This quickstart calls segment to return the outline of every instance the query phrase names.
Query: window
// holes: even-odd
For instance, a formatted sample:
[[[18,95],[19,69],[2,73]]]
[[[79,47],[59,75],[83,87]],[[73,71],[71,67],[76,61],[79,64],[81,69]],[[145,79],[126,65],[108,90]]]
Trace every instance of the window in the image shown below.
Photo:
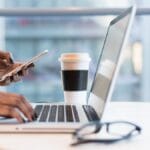
[[[12,1],[6,0],[3,4],[4,7],[8,8],[8,15],[5,11],[5,15],[0,19],[1,29],[5,35],[1,35],[1,40],[0,40],[2,47],[12,52],[16,60],[26,60],[44,49],[55,50],[52,56],[49,55],[39,61],[36,65],[35,69],[32,70],[29,75],[25,77],[23,81],[18,83],[13,84],[7,87],[7,91],[20,93],[26,96],[30,100],[34,102],[39,101],[59,101],[63,99],[63,94],[60,73],[60,65],[58,61],[58,58],[62,52],[79,51],[88,52],[92,58],[89,77],[90,77],[89,88],[90,88],[99,53],[100,53],[108,25],[111,19],[115,17],[113,12],[117,10],[119,11],[119,9],[113,9],[113,7],[125,7],[131,4],[127,1],[121,1],[117,0],[113,3],[106,1],[101,1],[101,4],[98,0],[90,1],[75,1],[71,0],[59,1],[49,0],[45,1],[35,0],[21,0],[23,1],[16,0]],[[149,78],[150,74],[149,63],[149,30],[150,16],[136,16],[128,44],[126,48],[126,52],[119,75],[112,99],[115,100],[147,100],[150,98],[149,89],[150,91]],[[9,12],[11,8],[15,8],[14,13],[17,9],[25,14],[28,10],[24,8],[24,12],[19,8],[25,7],[35,7],[37,11],[37,16],[31,14],[25,15],[17,13],[13,15]],[[89,8],[95,8],[88,12],[88,9],[82,9],[82,14],[78,12],[77,9],[69,9],[70,12],[76,11],[76,15],[67,13],[60,7],[65,7],[69,8],[82,7]],[[43,16],[39,13],[45,10],[40,11],[39,8],[46,8],[48,11],[50,7],[57,7],[56,11],[52,11],[47,15]],[[108,10],[111,10],[112,14],[106,15],[99,15],[109,12]],[[99,8],[103,8],[105,7],[110,7],[107,9],[96,9]],[[61,9],[64,15],[58,13]],[[90,15],[86,15],[87,12]],[[5,41],[3,40],[5,36]]]

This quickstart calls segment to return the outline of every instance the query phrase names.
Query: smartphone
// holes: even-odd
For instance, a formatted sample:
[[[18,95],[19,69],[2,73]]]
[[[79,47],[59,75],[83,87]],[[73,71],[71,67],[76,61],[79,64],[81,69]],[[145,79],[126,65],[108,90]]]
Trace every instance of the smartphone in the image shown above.
[[[0,82],[5,80],[7,77],[11,77],[12,75],[17,73],[22,70],[23,67],[27,67],[38,60],[42,57],[48,53],[48,50],[45,50],[43,51],[32,58],[21,65],[17,67],[13,70],[5,74],[0,78]]]

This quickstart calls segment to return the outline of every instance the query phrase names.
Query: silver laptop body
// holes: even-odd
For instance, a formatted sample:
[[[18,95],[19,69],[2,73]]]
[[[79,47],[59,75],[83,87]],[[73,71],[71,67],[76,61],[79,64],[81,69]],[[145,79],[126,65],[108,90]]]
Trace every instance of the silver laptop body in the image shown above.
[[[66,105],[62,103],[48,103],[32,104],[38,116],[37,120],[32,122],[28,122],[21,124],[17,123],[15,119],[8,119],[1,117],[0,120],[0,132],[23,132],[21,133],[27,132],[32,133],[32,132],[36,133],[41,132],[41,133],[54,132],[66,132],[64,133],[72,132],[79,127],[84,124],[89,122],[98,120],[101,121],[105,109],[106,111],[106,105],[111,97],[114,86],[119,69],[121,64],[121,60],[123,52],[123,48],[126,42],[133,19],[135,14],[136,8],[132,7],[126,10],[120,15],[111,21],[109,25],[106,37],[104,43],[102,51],[99,58],[96,71],[95,76],[90,93],[88,97],[88,105]]]

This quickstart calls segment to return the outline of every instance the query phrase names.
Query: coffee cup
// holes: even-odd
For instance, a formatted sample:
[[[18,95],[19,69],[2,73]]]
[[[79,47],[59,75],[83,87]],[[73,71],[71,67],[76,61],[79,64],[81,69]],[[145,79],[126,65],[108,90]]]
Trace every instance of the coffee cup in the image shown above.
[[[66,104],[86,104],[87,91],[88,79],[88,74],[89,66],[91,59],[88,54],[89,53],[64,53],[60,56],[59,60],[61,64],[61,76],[63,85],[64,95],[64,100]]]

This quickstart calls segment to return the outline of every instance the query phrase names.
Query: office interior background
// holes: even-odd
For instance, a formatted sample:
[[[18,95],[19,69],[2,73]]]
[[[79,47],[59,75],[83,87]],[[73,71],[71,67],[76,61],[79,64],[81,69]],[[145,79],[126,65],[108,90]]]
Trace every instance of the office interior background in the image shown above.
[[[3,88],[2,86],[0,90],[6,90],[10,92],[20,93],[27,97],[30,101],[34,102],[47,101],[51,102],[63,100],[63,92],[60,71],[60,64],[58,60],[61,53],[66,52],[88,52],[92,59],[91,66],[90,64],[88,91],[90,89],[92,82],[98,58],[100,54],[108,26],[109,22],[114,18],[113,11],[117,8],[126,8],[136,2],[138,8],[139,7],[150,6],[150,2],[147,0],[137,0],[135,1],[125,0],[52,0],[0,0],[0,8],[7,8],[8,12],[13,8],[16,10],[28,8],[36,8],[40,13],[40,9],[56,9],[57,11],[51,15],[40,16],[40,14],[36,16],[31,14],[25,15],[18,14],[14,15],[9,14],[4,16],[0,11],[0,49],[10,50],[16,60],[21,61],[27,60],[41,51],[47,48],[51,53],[36,63],[35,68],[31,70],[29,75],[25,77],[22,81]],[[112,100],[121,101],[125,100],[132,101],[150,101],[150,25],[150,16],[143,14],[136,16],[126,48],[124,57],[115,88],[113,93]],[[101,15],[97,14],[91,15],[80,14],[76,15],[71,14],[69,15],[56,15],[59,10],[65,10],[64,8],[77,11],[78,8],[82,8],[96,10],[101,9],[112,10],[112,14],[108,15]]]

